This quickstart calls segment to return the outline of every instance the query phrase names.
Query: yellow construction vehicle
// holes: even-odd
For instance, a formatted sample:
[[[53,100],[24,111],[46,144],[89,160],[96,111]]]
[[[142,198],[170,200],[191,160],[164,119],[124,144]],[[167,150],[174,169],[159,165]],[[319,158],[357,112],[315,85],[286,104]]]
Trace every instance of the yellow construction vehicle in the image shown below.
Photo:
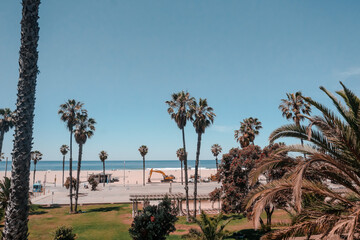
[[[163,171],[159,170],[157,170],[151,169],[150,172],[148,180],[149,184],[151,181],[151,177],[153,172],[159,173],[162,174],[163,178],[164,179],[160,181],[162,182],[173,182],[173,181],[175,178],[175,176],[171,175],[166,175]]]

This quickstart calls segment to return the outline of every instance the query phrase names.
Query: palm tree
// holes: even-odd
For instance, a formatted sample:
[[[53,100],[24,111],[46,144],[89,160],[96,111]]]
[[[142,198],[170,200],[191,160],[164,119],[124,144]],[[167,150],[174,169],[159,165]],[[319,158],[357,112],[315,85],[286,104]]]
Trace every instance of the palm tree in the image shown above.
[[[14,125],[13,114],[9,108],[4,108],[6,109],[0,109],[0,148],[0,154],[2,153],[2,149],[3,141],[5,133],[9,131]]]
[[[222,147],[218,144],[213,144],[211,148],[211,151],[216,158],[216,168],[218,172],[218,156],[221,152],[222,151]]]
[[[299,91],[294,94],[295,93],[287,93],[287,99],[281,99],[281,103],[278,108],[282,111],[282,116],[289,120],[290,119],[292,119],[296,125],[296,126],[300,127],[300,122],[304,120],[306,115],[309,116],[311,112],[311,108],[309,103],[305,102],[300,91]],[[299,139],[301,140],[301,144],[303,145],[303,139]],[[303,156],[306,157],[306,155]]]
[[[77,124],[77,114],[84,110],[82,110],[83,103],[75,101],[74,99],[70,100],[69,100],[65,103],[60,105],[60,110],[59,108],[58,114],[61,115],[61,120],[65,122],[70,133],[70,144],[69,170],[69,175],[71,180],[72,178],[72,138],[74,126]],[[73,212],[73,204],[72,200],[73,196],[73,191],[71,183],[70,185],[70,212]]]
[[[169,107],[167,111],[175,122],[179,128],[182,132],[183,148],[186,153],[185,134],[184,129],[188,120],[190,120],[189,110],[189,106],[191,105],[195,98],[189,96],[191,95],[187,92],[182,91],[180,92],[172,94],[172,98],[170,101],[166,101],[166,103]],[[185,192],[187,216],[187,221],[191,220],[190,219],[189,208],[188,182],[188,174],[187,157],[187,153],[184,160],[185,178]]]
[[[4,180],[0,181],[0,204],[2,211],[4,211],[5,216],[6,214],[6,209],[8,204],[10,191],[11,182],[9,178],[5,177],[4,176]]]
[[[108,157],[108,155],[106,151],[102,151],[99,153],[99,157],[103,164],[103,172],[104,180],[103,185],[105,188],[105,161]]]
[[[31,161],[32,159],[34,163],[33,178],[33,185],[35,182],[36,166],[37,162],[41,160],[43,155],[41,152],[36,150],[37,151],[32,151],[31,154]]]
[[[209,107],[206,99],[201,99],[200,97],[198,105],[196,101],[194,101],[190,106],[190,112],[191,120],[195,129],[196,133],[198,134],[197,147],[196,155],[195,170],[194,193],[194,219],[196,216],[196,207],[197,187],[198,173],[199,161],[201,142],[202,134],[206,133],[205,132],[205,129],[210,126],[213,122],[214,121],[215,113],[213,113],[213,108]]]
[[[183,148],[179,148],[176,153],[176,154],[178,158],[181,163],[181,183],[183,186],[183,162],[185,158],[185,152]]]
[[[79,189],[80,177],[81,165],[83,149],[83,145],[86,143],[87,139],[92,137],[94,133],[96,121],[92,118],[89,118],[86,110],[83,110],[79,113],[77,113],[77,117],[78,121],[76,125],[76,130],[75,128],[74,135],[75,139],[79,146],[78,160],[77,173],[76,189],[75,198],[75,213],[77,213],[78,197]],[[72,186],[72,184],[69,185]]]
[[[142,146],[141,145],[139,149],[138,149],[143,159],[143,186],[145,186],[145,156],[148,152],[148,150],[147,146],[143,145]]]
[[[228,234],[224,231],[225,227],[234,219],[230,218],[222,222],[223,218],[222,214],[217,215],[214,217],[210,217],[205,214],[203,210],[200,216],[200,220],[199,220],[195,218],[193,219],[196,224],[200,227],[200,231],[195,229],[190,229],[189,233],[185,237],[189,237],[190,239],[213,240],[221,240],[225,238]]]
[[[239,130],[235,130],[234,138],[240,143],[242,148],[246,147],[251,143],[254,145],[255,136],[259,134],[259,130],[262,128],[261,123],[257,118],[250,117],[245,119],[240,123],[241,125]]]
[[[289,194],[289,206],[293,206],[296,217],[293,225],[274,232],[265,237],[265,239],[281,239],[297,235],[305,235],[309,237],[313,234],[322,234],[322,239],[333,239],[339,235],[352,239],[360,233],[360,224],[358,220],[360,215],[360,130],[360,99],[354,93],[341,83],[343,90],[337,92],[345,104],[340,101],[331,93],[321,86],[321,90],[325,92],[334,104],[338,114],[321,104],[308,97],[302,97],[306,102],[319,111],[322,115],[309,117],[310,125],[306,126],[294,124],[285,125],[273,131],[269,138],[271,142],[283,137],[292,137],[304,140],[308,140],[311,146],[296,145],[284,146],[277,151],[278,154],[285,152],[306,153],[308,157],[297,163],[293,170],[277,181],[273,181],[255,191],[247,205],[253,205],[253,212],[255,227],[257,227],[258,219],[264,207],[276,197],[282,194]],[[333,190],[325,183],[328,181],[335,181],[340,185],[341,193]],[[304,204],[304,197],[311,196],[317,196],[316,201]],[[315,173],[321,181],[308,177],[308,173]]]
[[[29,195],[29,180],[31,151],[33,136],[33,124],[35,104],[36,80],[39,71],[37,66],[38,54],[37,48],[39,36],[38,15],[40,0],[22,0],[21,41],[19,63],[19,71],[18,92],[17,97],[15,123],[14,144],[12,153],[13,157],[11,177],[11,185],[10,196],[6,214],[5,224],[2,236],[5,239],[27,239],[28,235],[28,221],[29,207],[28,203]]]
[[[68,152],[69,148],[67,145],[63,145],[60,147],[60,151],[63,156],[63,163],[62,172],[63,170],[62,177],[62,187],[64,187],[64,176],[65,160],[65,156]]]

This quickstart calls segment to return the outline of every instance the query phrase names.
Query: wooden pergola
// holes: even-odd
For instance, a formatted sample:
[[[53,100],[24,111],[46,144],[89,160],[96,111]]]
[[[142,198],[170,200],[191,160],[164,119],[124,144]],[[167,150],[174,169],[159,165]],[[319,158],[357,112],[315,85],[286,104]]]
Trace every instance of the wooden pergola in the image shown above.
[[[185,209],[183,211],[182,204],[186,199],[185,194],[181,193],[157,193],[153,194],[130,194],[130,200],[132,203],[132,218],[139,215],[138,205],[141,201],[144,208],[150,205],[150,201],[161,201],[167,196],[176,207],[178,210],[178,215],[181,216],[186,215]],[[203,211],[210,213],[220,213],[221,209],[221,202],[222,201],[218,200],[218,208],[204,209],[201,208],[201,201],[211,201],[210,194],[198,194],[197,197],[199,215]],[[194,200],[194,196],[189,194],[189,200]],[[191,212],[195,210],[190,210]],[[213,204],[215,203],[213,200]]]

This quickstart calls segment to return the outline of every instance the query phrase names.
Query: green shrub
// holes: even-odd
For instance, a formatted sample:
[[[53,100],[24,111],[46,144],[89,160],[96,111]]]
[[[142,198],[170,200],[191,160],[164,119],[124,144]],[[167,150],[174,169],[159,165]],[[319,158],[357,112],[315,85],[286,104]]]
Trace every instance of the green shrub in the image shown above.
[[[171,201],[166,197],[165,199],[156,206],[148,206],[142,211],[140,215],[135,217],[133,222],[129,230],[130,236],[135,240],[165,240],[168,235],[172,232],[176,230],[175,225],[176,220],[177,222],[176,211],[171,205]]]
[[[76,234],[73,233],[72,231],[73,231],[72,227],[63,226],[59,226],[54,233],[54,240],[72,240],[76,239]]]
[[[91,190],[94,191],[95,191],[98,185],[98,183],[95,179],[95,177],[96,176],[93,175],[89,176],[88,181],[91,186]]]

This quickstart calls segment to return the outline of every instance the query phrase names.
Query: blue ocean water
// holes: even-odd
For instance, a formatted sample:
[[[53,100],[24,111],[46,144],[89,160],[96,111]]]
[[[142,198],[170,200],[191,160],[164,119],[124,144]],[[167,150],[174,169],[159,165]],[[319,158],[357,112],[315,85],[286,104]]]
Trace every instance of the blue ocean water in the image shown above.
[[[161,169],[180,169],[180,161],[176,160],[150,160],[145,162],[145,167],[148,169],[152,168]],[[37,171],[45,171],[47,170],[58,171],[62,170],[62,161],[52,161],[42,160],[37,163],[36,168]],[[99,159],[98,161],[82,161],[81,168],[83,170],[102,170],[102,163]],[[105,166],[106,170],[124,169],[124,161],[114,160],[110,160],[105,162]],[[125,169],[131,170],[134,169],[142,169],[143,165],[142,160],[129,160],[125,162]],[[200,160],[200,168],[214,169],[216,166],[215,160]],[[195,160],[188,160],[188,167],[195,168]],[[0,171],[5,171],[5,161],[0,161]],[[77,161],[73,161],[73,170],[77,170]],[[69,162],[65,160],[65,169],[68,170],[69,168]],[[8,161],[8,165],[7,170],[10,171],[11,169],[11,161]],[[31,170],[33,170],[33,163],[31,163]]]

